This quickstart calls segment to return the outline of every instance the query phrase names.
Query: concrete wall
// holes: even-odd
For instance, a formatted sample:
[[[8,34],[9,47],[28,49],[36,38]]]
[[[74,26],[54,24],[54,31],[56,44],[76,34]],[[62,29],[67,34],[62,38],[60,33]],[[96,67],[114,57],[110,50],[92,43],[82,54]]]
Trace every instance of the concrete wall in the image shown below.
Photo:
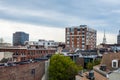
[[[27,64],[14,66],[10,67],[0,67],[0,80],[41,80],[41,79],[45,72],[45,62],[43,61],[41,62],[31,63]]]
[[[0,60],[2,60],[4,58],[12,58],[12,54],[14,53],[10,52],[0,52]]]
[[[1,61],[4,57],[4,52],[0,52],[0,59]]]
[[[114,72],[109,75],[109,80],[120,80],[120,73],[118,72]]]
[[[4,58],[12,58],[13,52],[4,52]]]

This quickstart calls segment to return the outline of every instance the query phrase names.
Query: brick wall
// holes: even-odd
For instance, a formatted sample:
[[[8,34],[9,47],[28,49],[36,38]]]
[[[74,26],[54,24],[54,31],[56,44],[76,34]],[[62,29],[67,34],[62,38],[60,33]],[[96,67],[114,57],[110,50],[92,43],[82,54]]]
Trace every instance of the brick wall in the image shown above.
[[[0,80],[41,80],[42,77],[45,71],[45,62],[43,61],[41,62],[31,63],[29,64],[19,65],[11,67],[0,67]]]

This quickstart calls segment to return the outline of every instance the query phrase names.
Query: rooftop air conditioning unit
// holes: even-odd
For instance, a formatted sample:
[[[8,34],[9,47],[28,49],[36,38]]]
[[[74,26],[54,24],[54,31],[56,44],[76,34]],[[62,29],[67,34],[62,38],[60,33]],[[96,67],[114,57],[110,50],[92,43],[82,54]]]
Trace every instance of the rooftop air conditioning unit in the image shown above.
[[[112,68],[118,68],[118,64],[119,60],[115,59],[113,60],[112,61]]]
[[[100,70],[105,71],[106,71],[106,65],[101,65],[100,68]]]

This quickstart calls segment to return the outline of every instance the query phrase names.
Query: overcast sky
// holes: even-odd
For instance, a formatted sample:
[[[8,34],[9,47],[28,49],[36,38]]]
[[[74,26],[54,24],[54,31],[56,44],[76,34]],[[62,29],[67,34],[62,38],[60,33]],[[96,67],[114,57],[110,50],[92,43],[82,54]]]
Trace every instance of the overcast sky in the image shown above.
[[[116,43],[116,41],[119,29],[120,29],[120,1],[118,0],[0,0],[0,37],[2,37],[6,43],[7,42],[8,42],[12,43],[12,34],[17,31],[23,31],[30,34],[30,40],[32,40],[36,41],[39,39],[43,39],[59,41],[65,41],[65,27],[80,26],[78,25],[85,24],[94,29],[97,30],[97,44],[101,43],[103,39],[103,34],[105,29],[106,33],[107,43]]]

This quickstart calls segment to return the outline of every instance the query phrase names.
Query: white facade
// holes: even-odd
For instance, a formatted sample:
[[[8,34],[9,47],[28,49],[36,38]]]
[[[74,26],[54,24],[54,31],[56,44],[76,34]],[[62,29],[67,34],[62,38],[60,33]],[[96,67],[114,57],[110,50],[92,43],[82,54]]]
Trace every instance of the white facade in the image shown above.
[[[11,46],[11,44],[9,43],[0,43],[0,47],[3,46]]]
[[[48,40],[41,40],[37,41],[28,41],[24,43],[28,46],[29,45],[42,46],[46,47],[44,48],[53,47],[57,47],[59,43],[52,40],[46,41]]]
[[[12,58],[12,54],[14,53],[11,52],[0,52],[0,60],[4,58]]]

